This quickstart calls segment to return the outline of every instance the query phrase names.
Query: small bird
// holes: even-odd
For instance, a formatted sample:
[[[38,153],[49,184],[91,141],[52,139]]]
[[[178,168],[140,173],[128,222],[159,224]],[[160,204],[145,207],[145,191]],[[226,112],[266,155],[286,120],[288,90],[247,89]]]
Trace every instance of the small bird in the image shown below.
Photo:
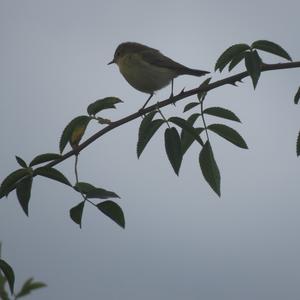
[[[154,92],[161,89],[166,86],[172,81],[172,89],[170,97],[173,97],[173,82],[175,77],[182,75],[202,76],[210,72],[189,68],[179,63],[174,61],[161,53],[160,51],[142,44],[131,42],[126,42],[120,44],[116,49],[113,60],[107,64],[116,63],[118,66],[121,73],[130,85],[142,92],[149,94],[149,97],[141,109],[144,109],[154,94]]]

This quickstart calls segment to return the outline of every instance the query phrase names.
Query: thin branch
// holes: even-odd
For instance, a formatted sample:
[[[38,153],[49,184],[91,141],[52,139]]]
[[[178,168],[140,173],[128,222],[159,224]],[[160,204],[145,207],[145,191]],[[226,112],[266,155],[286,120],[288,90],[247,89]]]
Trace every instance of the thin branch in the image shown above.
[[[200,92],[206,92],[228,84],[234,84],[241,81],[244,78],[249,76],[249,72],[245,71],[229,77],[216,81],[204,86],[192,89],[187,91],[183,91],[179,94],[160,102],[146,108],[116,121],[111,123],[107,126],[97,132],[77,147],[76,150],[69,151],[60,158],[49,163],[44,166],[47,167],[52,167],[72,156],[80,153],[84,149],[96,140],[105,134],[118,127],[124,124],[134,120],[158,108],[164,107],[171,104],[188,97],[199,93]],[[263,64],[261,68],[261,72],[267,71],[287,69],[300,67],[300,61],[295,61],[297,62],[293,62],[274,64]]]

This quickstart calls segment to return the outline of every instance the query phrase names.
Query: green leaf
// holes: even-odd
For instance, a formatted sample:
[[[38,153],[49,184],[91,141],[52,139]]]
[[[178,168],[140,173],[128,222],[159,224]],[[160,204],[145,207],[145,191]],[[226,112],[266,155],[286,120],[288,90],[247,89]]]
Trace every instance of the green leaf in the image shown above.
[[[152,112],[151,112],[145,116],[140,125],[139,129],[138,138],[137,149],[137,153],[138,159],[148,143],[151,139],[155,133],[165,121],[161,119],[159,119],[152,121],[153,118],[156,113],[156,111]]]
[[[200,167],[202,171],[204,177],[207,182],[211,187],[217,194],[220,198],[221,195],[220,188],[221,179],[220,174],[218,167],[214,158],[213,152],[210,144],[208,140],[200,152],[199,159]]]
[[[123,228],[125,228],[125,220],[123,212],[120,206],[114,202],[109,200],[97,204],[97,208],[103,213]]]
[[[98,198],[102,199],[115,198],[120,198],[117,194],[111,191],[106,190],[102,188],[98,188],[88,183],[84,182],[78,182],[74,187],[75,190],[82,193],[86,195],[87,198]]]
[[[20,298],[30,294],[33,290],[41,288],[48,286],[47,285],[41,282],[35,282],[34,283],[33,278],[29,278],[29,279],[25,281],[20,291],[16,296],[16,298]]]
[[[242,61],[245,57],[245,52],[241,53],[234,57],[231,61],[229,65],[228,70],[229,72]]]
[[[191,109],[201,104],[199,103],[201,102],[191,102],[187,104],[184,108],[183,112],[189,111]]]
[[[261,66],[262,62],[256,50],[254,51],[245,53],[245,65],[248,72],[252,80],[254,88],[255,89],[257,85],[261,72]]]
[[[47,153],[36,156],[32,161],[31,161],[29,166],[31,167],[35,165],[36,165],[50,161],[52,161],[58,159],[62,157],[60,154],[52,153]]]
[[[88,114],[91,115],[95,115],[99,112],[105,109],[107,109],[116,108],[115,104],[124,102],[118,98],[114,97],[108,97],[101,99],[97,100],[89,105],[87,109]]]
[[[65,184],[69,186],[71,186],[70,182],[68,180],[61,172],[54,168],[50,167],[41,167],[34,170],[34,174],[37,175],[43,176],[57,181]]]
[[[176,175],[179,175],[179,171],[181,164],[183,155],[182,157],[181,144],[180,137],[175,127],[171,127],[173,128],[167,128],[165,131],[165,147],[168,158],[173,168]]]
[[[75,118],[67,125],[63,131],[59,144],[60,153],[62,153],[66,146],[68,142],[73,146],[74,146],[78,145],[81,139],[84,134],[89,122],[92,119],[88,116],[86,116],[82,115]]]
[[[250,49],[249,45],[245,44],[235,44],[224,51],[218,59],[215,66],[215,71],[220,70],[221,73],[226,66],[228,64],[237,56],[246,51]]]
[[[19,202],[23,210],[28,217],[28,207],[31,194],[32,182],[33,180],[31,176],[27,176],[29,177],[26,177],[17,183],[16,187],[16,191],[18,199]]]
[[[192,135],[187,131],[182,129],[180,137],[181,141],[181,147],[183,156],[195,140],[194,136]],[[192,114],[187,120],[188,123],[192,126],[193,126],[195,122],[200,115],[201,114],[196,113],[194,114]],[[196,133],[197,131],[198,136],[200,136],[201,132],[205,129],[203,128],[195,128]]]
[[[248,147],[246,143],[239,133],[232,128],[223,124],[212,124],[207,127],[207,128],[212,131],[219,135],[233,144],[239,147],[244,149],[248,149]]]
[[[70,212],[70,218],[77,224],[81,227],[82,216],[85,202],[84,200],[77,205],[71,208],[69,214]]]
[[[275,43],[270,41],[264,40],[257,40],[259,41],[255,41],[251,46],[252,48],[261,50],[267,52],[271,53],[284,58],[290,61],[292,61],[292,59],[290,56],[282,47]]]
[[[296,145],[296,150],[297,156],[300,156],[300,131],[299,131],[297,140]]]
[[[178,126],[183,130],[184,130],[190,134],[191,135],[192,135],[195,140],[202,146],[204,145],[204,144],[199,134],[191,124],[187,121],[181,118],[177,117],[170,117],[168,121],[173,123],[174,124]]]
[[[0,270],[2,271],[6,278],[8,282],[11,293],[12,295],[14,292],[14,287],[15,277],[14,272],[11,266],[5,261],[1,259],[0,260]]]
[[[207,91],[201,91],[197,93],[197,97],[200,103],[203,101],[207,94]],[[209,77],[211,78],[208,78],[205,80],[200,84],[199,88],[203,88],[207,86],[211,80],[213,78]]]
[[[19,180],[28,175],[30,175],[30,173],[28,169],[21,168],[23,169],[19,169],[11,173],[5,178],[1,184],[0,189],[0,198],[4,197],[2,196],[7,196],[12,190],[16,188],[16,184]]]
[[[233,121],[241,122],[239,118],[231,111],[227,109],[220,107],[211,107],[204,110],[203,113],[214,116],[219,117]]]
[[[300,95],[300,88],[299,86],[297,93],[295,95],[294,99],[294,103],[297,104],[299,103]]]
[[[27,164],[26,163],[21,157],[17,156],[15,156],[16,159],[19,165],[24,168],[27,168]]]
[[[7,281],[5,275],[4,277],[0,271],[0,299],[5,300],[10,300],[7,291],[6,293],[5,285]]]

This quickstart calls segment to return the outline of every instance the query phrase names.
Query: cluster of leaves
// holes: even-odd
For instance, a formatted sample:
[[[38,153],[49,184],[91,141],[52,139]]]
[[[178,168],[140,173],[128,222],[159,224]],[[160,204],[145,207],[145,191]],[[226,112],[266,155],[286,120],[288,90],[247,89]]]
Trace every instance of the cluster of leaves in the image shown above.
[[[8,283],[9,289],[12,296],[13,294],[14,298],[14,300],[21,298],[28,295],[34,290],[41,288],[46,287],[46,284],[36,281],[35,282],[33,278],[30,278],[24,282],[24,283],[19,292],[15,293],[14,291],[15,275],[13,270],[11,266],[4,260],[0,259],[0,299],[6,300],[10,300],[9,294],[6,289],[6,283]]]
[[[198,102],[191,102],[184,107],[184,113],[198,106],[202,107],[200,113],[195,113],[189,116],[186,120],[179,117],[175,117],[165,118],[160,111],[154,111],[145,116],[141,123],[139,130],[137,148],[137,155],[139,158],[147,144],[162,125],[165,124],[166,128],[164,134],[165,148],[166,154],[174,171],[178,176],[182,161],[184,156],[195,140],[200,147],[199,160],[199,164],[205,179],[214,191],[220,196],[221,192],[220,186],[221,180],[219,169],[215,160],[212,148],[208,136],[209,131],[214,133],[222,137],[233,144],[241,148],[248,149],[247,144],[238,132],[232,128],[224,124],[211,124],[207,126],[205,120],[205,116],[209,115],[222,118],[233,121],[240,122],[240,119],[231,111],[227,109],[219,107],[211,107],[203,110],[203,103],[206,93],[198,93]],[[194,125],[200,116],[203,122],[200,127]],[[157,112],[161,114],[163,118],[153,119]],[[205,134],[206,141],[204,142],[201,134]],[[208,84],[209,78],[202,85]],[[179,133],[176,127],[181,131]]]
[[[219,70],[221,73],[225,67],[228,66],[228,70],[230,71],[235,67],[242,61],[244,61],[246,69],[251,77],[254,88],[256,87],[261,74],[263,62],[259,55],[257,50],[261,50],[284,58],[290,61],[292,61],[290,56],[282,47],[277,44],[270,41],[264,40],[259,40],[254,42],[250,45],[244,43],[238,44],[233,45],[223,52],[223,53],[218,59],[215,65],[215,71]]]
[[[74,207],[70,209],[70,216],[73,221],[81,227],[82,215],[85,203],[87,202],[95,206],[100,211],[110,218],[123,228],[125,227],[125,222],[123,212],[120,206],[111,200],[104,201],[97,204],[93,203],[90,199],[95,198],[102,199],[119,198],[119,196],[113,192],[97,187],[85,182],[79,182],[77,177],[75,185],[72,185],[68,179],[60,171],[53,167],[49,166],[49,163],[56,161],[62,158],[62,154],[68,142],[73,149],[77,148],[82,137],[90,121],[95,120],[102,124],[107,124],[111,122],[95,115],[104,109],[115,108],[115,104],[123,102],[119,99],[114,97],[107,97],[109,98],[100,99],[89,105],[87,109],[88,115],[79,116],[73,119],[64,129],[59,144],[60,154],[54,153],[47,153],[36,156],[28,165],[21,157],[16,156],[16,159],[21,168],[18,169],[9,174],[3,181],[0,187],[0,198],[7,196],[11,192],[16,190],[18,200],[25,214],[28,216],[28,210],[33,180],[37,176],[47,177],[48,178],[64,184],[70,187],[84,197],[84,200]],[[34,168],[38,165],[47,163],[45,166]]]

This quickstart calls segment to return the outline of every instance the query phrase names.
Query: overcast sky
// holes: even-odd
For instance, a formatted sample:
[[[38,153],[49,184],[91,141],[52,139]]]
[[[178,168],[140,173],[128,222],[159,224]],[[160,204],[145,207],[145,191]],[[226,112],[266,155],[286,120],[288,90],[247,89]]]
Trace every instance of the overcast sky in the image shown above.
[[[2,257],[12,265],[16,273],[16,289],[30,276],[48,284],[47,288],[33,293],[28,299],[65,299],[146,300],[150,299],[179,300],[235,300],[300,299],[299,187],[300,163],[295,151],[296,136],[299,130],[299,107],[294,105],[293,98],[299,86],[299,69],[263,73],[255,92],[248,78],[239,87],[227,86],[210,92],[206,101],[207,106],[223,106],[234,111],[242,120],[243,124],[224,122],[240,132],[247,142],[249,150],[239,149],[217,136],[212,136],[211,141],[222,176],[222,198],[218,198],[203,179],[198,163],[198,147],[191,148],[184,159],[179,178],[175,175],[166,157],[163,142],[163,130],[159,131],[139,159],[135,156],[139,119],[115,130],[90,146],[79,157],[80,180],[117,192],[122,197],[118,202],[124,210],[127,228],[123,230],[93,207],[86,206],[81,230],[69,219],[69,209],[81,201],[80,196],[62,184],[39,178],[34,180],[29,219],[22,211],[14,193],[0,202],[0,239],[2,243]],[[213,71],[216,59],[226,48],[235,43],[250,43],[259,39],[267,39],[282,45],[295,60],[300,60],[299,27],[299,1],[158,1],[154,1],[7,0],[0,0],[0,97],[1,101],[0,134],[1,146],[0,179],[18,167],[13,156],[18,155],[29,162],[37,153],[58,152],[58,141],[64,126],[77,115],[84,114],[89,103],[107,96],[116,96],[124,101],[116,110],[108,111],[104,117],[116,120],[139,109],[148,96],[135,90],[123,79],[115,65],[108,65],[118,44],[125,41],[140,42],[161,50],[164,54],[190,67]],[[175,92],[200,85],[199,77],[184,76],[175,80]],[[163,110],[167,116],[180,115],[187,100]],[[74,182],[73,158],[58,167]],[[153,101],[165,99],[171,90],[166,88],[156,94]],[[281,58],[263,55],[266,62],[283,62]],[[214,81],[227,75],[212,74]],[[87,134],[91,134],[99,128],[93,125]],[[222,121],[211,117],[209,123]]]

